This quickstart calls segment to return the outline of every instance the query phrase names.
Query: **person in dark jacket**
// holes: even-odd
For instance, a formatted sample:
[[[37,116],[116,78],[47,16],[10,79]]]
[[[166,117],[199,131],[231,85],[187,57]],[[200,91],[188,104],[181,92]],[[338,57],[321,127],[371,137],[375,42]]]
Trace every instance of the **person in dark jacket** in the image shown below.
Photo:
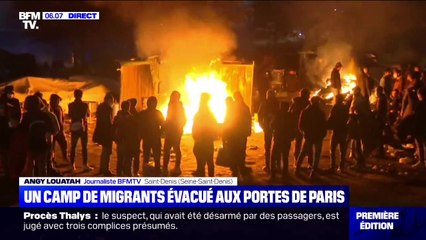
[[[397,89],[401,94],[403,93],[406,87],[406,82],[402,75],[402,73],[400,69],[395,69],[397,68],[393,69],[393,77],[394,81],[393,90]]]
[[[114,133],[113,126],[113,111],[114,97],[110,94],[106,94],[102,103],[97,107],[96,116],[96,125],[93,136],[93,142],[100,144],[102,147],[100,162],[100,174],[106,176],[112,176],[110,169],[109,171],[110,156],[112,153],[112,146]]]
[[[416,144],[418,160],[412,167],[417,168],[425,168],[425,158],[426,136],[426,124],[425,126],[426,120],[426,86],[422,86],[417,92],[418,99],[419,101],[414,111],[414,117],[415,133],[414,135]]]
[[[384,90],[384,94],[389,98],[392,92],[393,85],[392,70],[390,69],[386,69],[381,79],[380,78],[379,86],[381,86]]]
[[[117,176],[122,177],[131,177],[131,152],[132,154],[131,135],[134,131],[134,127],[131,122],[132,118],[130,111],[130,101],[123,101],[121,104],[121,109],[114,118],[113,124],[114,132],[114,139],[116,143],[117,147]]]
[[[269,173],[270,169],[271,155],[272,138],[272,134],[271,123],[278,111],[279,105],[278,101],[276,98],[274,90],[271,89],[267,91],[266,101],[262,102],[258,111],[258,120],[260,125],[263,130],[264,134],[265,161],[265,165],[264,170]]]
[[[390,126],[393,126],[394,124],[397,120],[399,115],[400,115],[401,105],[402,99],[400,94],[397,89],[393,89],[388,101],[389,109],[388,114],[388,118]]]
[[[271,164],[271,179],[275,178],[276,171],[276,167],[281,160],[282,162],[282,174],[283,180],[288,173],[288,167],[289,153],[291,145],[291,141],[295,138],[296,128],[292,128],[295,126],[296,119],[289,111],[290,106],[289,102],[281,102],[280,105],[279,110],[275,117],[272,121],[271,125],[273,132],[273,142]]]
[[[304,139],[302,150],[297,160],[297,164],[295,172],[297,176],[298,175],[303,161],[306,156],[312,155],[314,156],[312,168],[309,177],[312,178],[314,177],[318,166],[321,154],[323,139],[326,136],[327,128],[325,115],[323,111],[320,107],[320,102],[322,98],[315,96],[310,99],[311,104],[302,112],[299,121],[299,131],[303,133]],[[314,149],[316,154],[312,154]]]
[[[295,162],[296,162],[301,150],[302,143],[303,139],[303,135],[298,129],[298,124],[301,112],[310,104],[309,100],[310,96],[310,91],[305,88],[300,91],[300,96],[293,99],[293,102],[290,107],[289,111],[297,120],[295,124],[296,124],[296,129],[297,129],[295,137],[295,141],[294,156]],[[312,159],[309,160],[310,164],[312,164]]]
[[[359,79],[358,86],[360,86],[362,91],[361,91],[364,96],[368,99],[374,92],[375,86],[376,84],[374,79],[371,75],[368,68],[367,67],[363,67],[361,73],[361,75]]]
[[[164,145],[163,168],[163,175],[168,176],[168,167],[170,156],[171,147],[173,149],[176,155],[176,160],[174,169],[171,174],[174,176],[179,176],[181,173],[181,156],[182,156],[180,147],[181,139],[183,133],[183,129],[187,121],[185,110],[183,105],[180,99],[181,94],[177,91],[173,91],[171,94],[170,99],[168,106],[167,116],[165,122],[165,140]]]
[[[208,170],[208,177],[214,177],[214,164],[213,160],[214,150],[214,141],[218,135],[218,126],[215,117],[211,111],[209,106],[210,96],[208,93],[202,93],[200,97],[200,102],[198,111],[194,117],[192,130],[192,134],[194,141],[194,146],[193,151],[196,158],[197,164],[197,169],[194,173],[195,176],[200,177],[205,177],[205,167],[207,164]]]
[[[378,153],[377,157],[382,158],[386,157],[385,156],[385,149],[384,151],[385,138],[383,132],[384,132],[387,120],[388,107],[387,98],[385,94],[384,93],[384,89],[380,86],[379,85],[376,89],[376,102],[374,112],[374,116],[377,121],[378,130],[377,128],[377,130],[379,134],[379,140]]]
[[[25,108],[26,112],[24,113],[20,127],[27,133],[27,147],[28,145],[26,163],[22,172],[25,175],[30,176],[33,168],[33,176],[42,177],[47,177],[48,165],[49,162],[48,155],[50,151],[50,145],[52,134],[54,131],[54,127],[48,113],[42,110],[43,103],[41,101],[37,96],[34,95],[26,97],[25,101]]]
[[[63,160],[68,163],[69,162],[67,154],[67,143],[65,135],[64,130],[65,119],[63,110],[60,104],[62,100],[60,96],[56,94],[52,94],[50,97],[50,112],[52,112],[56,117],[58,121],[59,125],[59,132],[53,136],[52,148],[54,149],[57,142],[59,146],[61,151]]]
[[[161,136],[163,131],[164,123],[164,116],[160,111],[156,109],[158,101],[156,97],[152,96],[147,99],[147,109],[142,111],[141,114],[140,124],[142,134],[143,144],[143,150],[144,172],[150,160],[151,150],[154,157],[156,175],[161,173],[160,161],[161,155]]]
[[[0,98],[0,130],[1,134],[0,141],[0,160],[5,170],[5,175],[8,176],[9,162],[8,159],[8,151],[10,144],[11,138],[13,134],[18,127],[21,120],[21,110],[20,103],[18,99],[14,98],[14,90],[13,86],[6,86],[3,93]]]
[[[331,167],[330,169],[332,173],[335,173],[336,161],[336,150],[339,145],[340,153],[340,162],[339,167],[337,170],[341,172],[343,171],[346,163],[347,139],[347,124],[349,112],[349,107],[344,104],[344,95],[340,94],[335,96],[335,103],[332,108],[330,115],[328,119],[328,128],[332,130],[332,134],[330,146],[330,153]]]
[[[343,66],[341,62],[337,62],[331,73],[330,82],[331,82],[331,86],[334,90],[334,94],[340,94],[342,86],[340,72]]]
[[[232,130],[232,135],[229,142],[230,144],[231,154],[233,162],[231,169],[233,176],[239,176],[240,174],[243,176],[247,176],[248,173],[245,164],[246,153],[247,137],[251,135],[251,114],[248,106],[244,102],[243,98],[240,92],[234,92],[234,107],[233,105],[234,112],[233,117],[234,115]]]
[[[418,89],[420,89],[423,85],[423,84],[419,79],[415,78],[414,74],[412,73],[408,73],[407,75],[406,90],[404,91],[402,100],[401,105],[401,110],[400,115],[402,119],[406,118],[407,116],[412,115],[418,101],[417,94]]]
[[[133,136],[130,137],[134,140],[129,143],[133,146],[132,149],[134,149],[130,152],[133,165],[133,176],[138,177],[136,176],[141,176],[139,175],[140,163],[140,142],[141,140],[139,136],[139,130],[137,129],[138,125],[137,123],[138,119],[139,112],[137,110],[138,101],[136,98],[132,98],[128,100],[127,100],[130,104],[130,113],[132,116],[132,127],[136,127],[137,131],[133,131]]]
[[[87,119],[90,115],[88,104],[82,101],[83,93],[81,90],[74,90],[74,96],[75,100],[71,103],[70,103],[68,107],[69,111],[69,115],[71,119],[71,123],[70,127],[71,133],[71,141],[70,160],[74,170],[76,169],[75,164],[75,152],[78,140],[80,139],[82,148],[83,166],[83,171],[90,171],[94,169],[88,165],[88,155],[87,151],[88,137],[88,126]]]

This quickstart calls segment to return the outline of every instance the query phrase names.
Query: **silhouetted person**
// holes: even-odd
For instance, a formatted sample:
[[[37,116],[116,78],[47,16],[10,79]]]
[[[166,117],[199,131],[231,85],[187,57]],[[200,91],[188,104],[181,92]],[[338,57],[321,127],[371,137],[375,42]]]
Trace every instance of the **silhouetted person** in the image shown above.
[[[67,148],[67,141],[65,136],[64,129],[65,119],[63,110],[61,106],[60,107],[60,102],[62,101],[61,97],[56,94],[52,94],[50,97],[50,110],[56,117],[58,121],[59,126],[59,130],[58,133],[53,136],[53,138],[52,147],[54,151],[55,145],[57,142],[59,146],[61,151],[63,160],[68,163]]]
[[[299,131],[303,133],[304,139],[302,150],[297,160],[296,170],[295,171],[297,176],[299,174],[300,168],[305,157],[312,155],[314,156],[313,161],[312,169],[309,176],[310,178],[314,177],[318,166],[321,154],[323,139],[326,135],[327,130],[326,121],[325,115],[323,111],[320,107],[320,102],[322,98],[315,96],[310,99],[311,104],[301,113],[299,121]]]
[[[34,93],[34,97],[35,96],[39,97],[43,105],[42,108],[45,109],[49,109],[49,105],[47,101],[43,98],[43,93],[39,91],[38,91]]]
[[[332,134],[330,148],[331,172],[333,173],[337,170],[335,169],[336,165],[336,150],[339,146],[340,154],[340,162],[339,166],[338,171],[343,171],[346,163],[347,139],[347,124],[349,112],[349,108],[344,103],[344,95],[339,94],[335,96],[335,103],[332,108],[330,115],[328,119],[328,128],[332,130]]]
[[[243,98],[240,92],[234,92],[234,100],[235,102],[233,108],[234,112],[233,119],[232,131],[232,135],[229,142],[231,151],[230,155],[233,162],[231,169],[233,176],[239,176],[239,174],[245,175],[248,173],[245,164],[246,153],[247,137],[251,135],[251,114],[248,106],[244,103]]]
[[[305,88],[300,91],[299,96],[294,98],[289,111],[297,120],[296,126],[298,130],[297,124],[298,124],[301,112],[310,104],[309,100],[310,96],[310,91]],[[297,130],[296,132],[295,139],[295,143],[294,156],[296,162],[300,153],[303,139],[303,134]],[[312,164],[311,161],[310,164]]]
[[[376,102],[374,112],[375,119],[377,120],[378,128],[377,130],[379,134],[379,142],[378,153],[378,157],[383,158],[385,157],[385,149],[384,151],[385,138],[383,132],[384,132],[387,120],[388,106],[387,98],[385,94],[384,93],[384,89],[380,86],[376,88]]]
[[[362,93],[365,97],[369,98],[373,93],[375,88],[375,81],[373,77],[371,75],[368,68],[367,67],[363,67],[361,72],[360,81],[359,80],[358,86],[362,87]]]
[[[341,80],[340,71],[341,70],[343,65],[342,64],[341,62],[337,62],[331,73],[330,82],[331,80],[331,86],[333,89],[334,94],[340,94],[342,86]]]
[[[274,90],[271,89],[266,92],[266,100],[262,102],[259,108],[258,113],[258,120],[260,125],[263,130],[264,134],[265,161],[265,165],[264,170],[269,173],[270,169],[272,140],[272,132],[271,123],[277,113],[279,108],[279,104],[276,98]]]
[[[52,111],[51,113],[49,105],[47,102],[43,97],[43,95],[41,92],[37,92],[33,95],[37,97],[38,97],[41,103],[41,107],[42,111],[46,112],[50,119],[52,123],[53,129],[52,135],[55,136],[60,130],[60,126],[57,118],[55,114]],[[53,138],[48,138],[48,143],[50,151],[48,151],[47,157],[48,165],[47,163],[48,171],[48,176],[51,176],[56,175],[57,170],[54,158]]]
[[[370,112],[369,106],[369,102],[361,93],[361,88],[357,86],[354,88],[349,112],[348,128],[348,132],[349,138],[352,141],[351,156],[356,159],[356,166],[357,170],[362,170],[365,166],[364,148],[365,149],[364,143],[364,139],[366,135],[365,131],[367,122],[366,120]]]
[[[205,170],[206,164],[208,169],[208,177],[214,177],[214,164],[213,160],[214,150],[214,141],[218,135],[218,128],[216,119],[209,107],[210,95],[207,93],[202,93],[200,97],[200,102],[198,111],[194,117],[192,130],[192,134],[194,141],[194,146],[193,151],[196,158],[197,164],[197,169],[194,173],[195,176],[200,177],[205,177]]]
[[[391,97],[390,96],[392,92],[393,84],[392,72],[391,69],[386,69],[381,79],[380,80],[379,86],[380,86],[384,89],[384,93],[387,97]]]
[[[231,138],[233,133],[234,109],[233,110],[234,105],[234,101],[232,97],[228,96],[225,100],[226,107],[226,111],[223,126],[222,135],[223,149],[225,154],[229,159],[231,150],[230,145]]]
[[[140,176],[138,172],[139,172],[140,164],[140,142],[141,140],[139,136],[138,124],[139,112],[138,112],[136,107],[137,107],[138,102],[136,98],[132,98],[128,100],[130,104],[130,109],[129,111],[132,116],[132,123],[131,123],[134,128],[136,128],[136,132],[134,129],[132,136],[129,137],[132,139],[130,143],[132,146],[132,151],[130,152],[132,161],[133,163],[133,176],[138,177],[136,176]]]
[[[106,176],[112,176],[110,169],[109,171],[110,156],[112,153],[112,146],[114,133],[113,124],[113,111],[114,97],[110,94],[106,94],[102,103],[97,107],[96,114],[96,125],[93,136],[93,142],[100,144],[102,147],[100,162],[100,174]]]
[[[426,87],[421,87],[417,92],[419,102],[416,106],[414,113],[414,118],[415,132],[414,136],[416,144],[418,160],[412,167],[417,168],[425,168],[425,158],[426,136],[426,124],[425,126],[426,120]]]
[[[13,86],[6,86],[3,93],[0,98],[0,130],[1,134],[0,141],[0,160],[5,170],[6,177],[9,173],[7,172],[9,164],[8,157],[8,151],[10,144],[11,138],[13,134],[17,128],[21,120],[21,109],[20,104],[18,99],[14,98],[14,91]]]
[[[276,174],[277,166],[282,166],[282,173],[283,179],[288,173],[288,167],[289,153],[291,145],[291,141],[294,139],[296,132],[295,123],[296,119],[289,111],[290,104],[287,102],[281,102],[278,113],[273,120],[271,124],[273,131],[273,142],[271,162],[271,178],[274,179]],[[282,160],[282,164],[278,163]]]
[[[175,166],[172,172],[172,175],[177,176],[181,174],[181,158],[182,156],[180,147],[181,139],[183,133],[183,129],[187,121],[185,110],[183,105],[180,99],[181,95],[178,91],[174,91],[171,93],[170,100],[168,105],[167,116],[165,122],[164,128],[165,136],[164,148],[163,165],[163,173],[166,177],[168,174],[168,168],[170,157],[170,152],[172,147],[176,155],[176,159]]]
[[[402,99],[400,94],[397,89],[393,89],[389,99],[389,108],[388,117],[389,123],[392,127],[396,121],[399,115],[401,109],[401,105]]]
[[[71,141],[70,160],[74,170],[76,169],[75,164],[75,150],[77,143],[80,138],[81,141],[82,152],[83,164],[83,171],[89,171],[94,169],[88,165],[88,155],[87,151],[88,137],[88,126],[87,119],[90,114],[88,104],[82,101],[83,92],[80,90],[74,90],[74,96],[75,100],[71,103],[70,103],[68,107],[69,111],[69,115],[71,119],[70,132],[71,130]]]
[[[394,81],[393,90],[397,89],[399,93],[401,93],[402,94],[405,88],[405,81],[402,75],[402,74],[401,70],[397,69],[394,69],[393,72],[393,77]]]
[[[413,73],[408,73],[407,76],[406,88],[404,92],[403,91],[403,96],[401,104],[401,110],[400,115],[402,119],[403,119],[413,114],[415,108],[418,101],[417,94],[418,89],[420,89],[423,85],[423,84],[419,79],[415,78]]]
[[[158,101],[156,97],[152,96],[147,99],[147,109],[141,112],[141,121],[143,145],[143,149],[144,171],[146,170],[146,167],[149,163],[151,152],[151,150],[154,158],[155,169],[157,176],[161,171],[160,167],[161,149],[161,137],[163,129],[164,123],[164,116],[160,111],[156,109]]]
[[[130,112],[130,101],[123,101],[121,104],[121,110],[117,114],[114,119],[113,125],[114,127],[114,139],[117,145],[117,176],[124,176],[128,177],[131,176],[131,152],[132,154],[131,135],[134,131],[134,127],[132,123],[132,116]]]
[[[28,96],[25,101],[25,109],[27,111],[23,114],[21,126],[27,134],[27,143],[28,149],[26,149],[27,153],[26,163],[22,172],[25,175],[31,175],[41,177],[47,177],[48,163],[49,163],[48,154],[50,150],[50,145],[52,134],[55,131],[51,120],[47,113],[42,110],[42,103],[38,96]],[[33,169],[33,175],[31,173]]]

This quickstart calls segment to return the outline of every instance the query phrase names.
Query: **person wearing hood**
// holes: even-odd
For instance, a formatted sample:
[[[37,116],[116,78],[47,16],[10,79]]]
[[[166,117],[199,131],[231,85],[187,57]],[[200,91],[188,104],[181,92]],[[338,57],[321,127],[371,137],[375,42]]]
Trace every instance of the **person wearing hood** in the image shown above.
[[[272,131],[271,125],[272,121],[275,117],[278,112],[279,106],[278,100],[276,98],[275,91],[271,89],[267,91],[266,100],[262,102],[259,108],[258,113],[258,120],[260,125],[263,130],[264,134],[265,161],[265,165],[264,169],[266,172],[270,172],[271,161]]]
[[[303,145],[302,150],[298,158],[296,167],[295,174],[298,175],[302,164],[305,157],[309,156],[313,156],[313,162],[311,171],[309,177],[312,178],[315,176],[321,155],[322,147],[323,140],[327,133],[326,117],[324,111],[320,108],[321,97],[315,96],[310,99],[311,104],[301,113],[299,121],[299,131],[303,133],[304,141]]]
[[[167,114],[164,126],[165,138],[164,146],[163,167],[163,173],[166,177],[168,174],[168,168],[170,157],[170,152],[172,147],[176,155],[176,160],[172,175],[177,176],[181,175],[181,160],[182,156],[180,147],[181,139],[183,133],[183,129],[187,121],[185,110],[184,106],[180,100],[181,94],[177,91],[173,91],[170,96],[170,100],[168,105]]]

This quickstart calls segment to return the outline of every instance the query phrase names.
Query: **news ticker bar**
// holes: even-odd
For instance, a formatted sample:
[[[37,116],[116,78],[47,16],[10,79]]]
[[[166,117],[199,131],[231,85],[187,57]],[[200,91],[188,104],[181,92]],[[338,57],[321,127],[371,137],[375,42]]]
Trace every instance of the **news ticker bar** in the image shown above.
[[[165,178],[159,177],[116,177],[112,178],[98,177],[62,177],[58,178],[50,177],[21,177],[19,180],[19,186],[47,186],[58,185],[81,186],[177,186],[175,185],[184,186],[238,186],[238,178],[234,177],[169,177]]]

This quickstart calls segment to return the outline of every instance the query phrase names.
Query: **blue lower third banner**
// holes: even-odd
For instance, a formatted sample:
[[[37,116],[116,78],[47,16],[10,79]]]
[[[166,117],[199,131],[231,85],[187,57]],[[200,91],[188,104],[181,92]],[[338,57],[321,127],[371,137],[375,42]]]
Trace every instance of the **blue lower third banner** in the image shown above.
[[[426,208],[350,208],[350,219],[349,217],[350,225],[350,239],[355,240],[386,239],[396,239],[401,240],[422,239],[426,239]]]
[[[210,207],[227,208],[268,207],[272,208],[295,207],[348,207],[349,199],[348,187],[342,186],[240,186],[119,186],[70,186],[66,185],[40,186],[20,186],[20,194],[19,199],[20,207],[52,207],[57,208],[98,207],[112,207],[117,208],[121,207],[168,208],[185,208]]]

